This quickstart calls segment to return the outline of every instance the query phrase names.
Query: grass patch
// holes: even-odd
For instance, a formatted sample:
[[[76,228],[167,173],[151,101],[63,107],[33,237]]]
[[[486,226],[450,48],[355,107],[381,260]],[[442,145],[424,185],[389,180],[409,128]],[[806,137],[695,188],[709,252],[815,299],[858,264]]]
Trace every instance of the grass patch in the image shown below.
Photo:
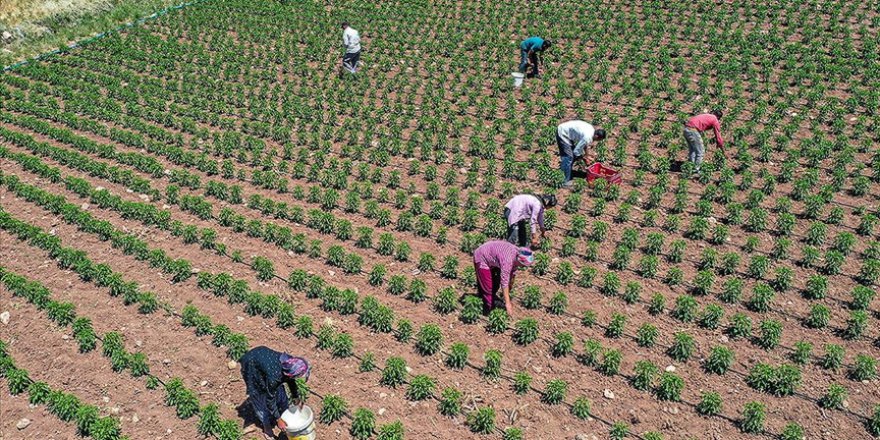
[[[163,8],[184,2],[181,0],[5,0],[0,3],[0,65],[6,66],[116,27],[122,24],[148,15]]]

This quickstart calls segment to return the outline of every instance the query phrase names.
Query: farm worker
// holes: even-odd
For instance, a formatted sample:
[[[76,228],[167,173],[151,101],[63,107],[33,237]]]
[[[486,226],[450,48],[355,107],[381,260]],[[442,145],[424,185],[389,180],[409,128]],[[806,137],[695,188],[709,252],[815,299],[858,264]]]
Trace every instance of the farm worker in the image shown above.
[[[506,241],[498,240],[485,242],[474,251],[474,266],[477,277],[478,293],[484,301],[484,313],[491,311],[496,305],[496,298],[503,300],[508,315],[512,315],[512,304],[510,298],[510,291],[514,281],[516,268],[532,266],[534,259],[534,255],[530,249],[523,247],[518,247]],[[504,295],[500,299],[497,294],[500,287]]]
[[[572,186],[571,172],[573,163],[578,160],[586,160],[585,149],[595,141],[600,141],[606,138],[606,131],[600,128],[594,128],[593,125],[581,120],[573,120],[562,123],[558,126],[556,140],[559,149],[560,161],[560,169],[563,171],[565,180],[562,187],[569,188]]]
[[[540,77],[539,64],[543,65],[543,57],[538,56],[552,46],[552,42],[536,36],[532,36],[522,41],[520,45],[521,53],[521,62],[519,68],[520,73],[526,73],[527,67],[532,67],[531,72],[528,73],[528,77]]]
[[[286,426],[280,415],[288,408],[288,398],[283,385],[287,385],[295,401],[302,405],[302,397],[298,393],[298,388],[295,384],[295,379],[302,377],[307,381],[310,374],[310,366],[307,360],[261,346],[250,350],[240,359],[241,371],[246,387],[249,400],[257,417],[262,425],[264,437],[268,439],[274,439],[273,427],[278,426],[284,433]]]
[[[360,38],[358,31],[351,27],[347,22],[342,22],[343,34],[343,44],[345,51],[342,60],[342,68],[346,71],[353,74],[357,72],[361,51]]]
[[[507,241],[518,246],[527,246],[527,236],[530,236],[530,244],[533,249],[538,247],[546,231],[544,224],[544,214],[545,208],[553,208],[557,203],[557,197],[551,194],[539,195],[522,194],[513,197],[505,206],[504,215],[508,222]],[[525,228],[527,220],[531,228]]]
[[[705,150],[701,132],[705,131],[711,128],[713,130],[716,143],[726,157],[726,153],[723,147],[724,143],[720,133],[720,120],[723,115],[722,110],[713,110],[712,112],[695,116],[691,118],[685,123],[684,136],[689,148],[688,160],[696,165],[696,169],[699,170],[704,154]]]

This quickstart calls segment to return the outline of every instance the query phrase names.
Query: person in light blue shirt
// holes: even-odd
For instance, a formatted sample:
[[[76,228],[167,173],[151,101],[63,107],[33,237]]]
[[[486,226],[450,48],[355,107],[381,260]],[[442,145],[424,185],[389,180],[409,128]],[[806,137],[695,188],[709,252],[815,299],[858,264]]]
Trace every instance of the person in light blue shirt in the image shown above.
[[[540,72],[539,65],[543,63],[543,58],[539,56],[546,50],[550,48],[552,44],[551,40],[546,40],[537,36],[532,36],[522,41],[520,45],[521,53],[521,62],[519,68],[520,73],[526,73],[527,68],[531,66],[531,71],[526,75],[529,77],[540,77]]]

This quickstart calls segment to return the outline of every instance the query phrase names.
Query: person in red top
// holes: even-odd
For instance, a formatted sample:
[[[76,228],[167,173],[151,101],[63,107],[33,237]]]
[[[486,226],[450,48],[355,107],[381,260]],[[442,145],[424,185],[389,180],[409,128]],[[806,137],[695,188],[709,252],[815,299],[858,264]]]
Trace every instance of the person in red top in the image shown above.
[[[724,148],[724,143],[720,133],[720,120],[723,115],[722,111],[718,110],[713,110],[712,112],[695,116],[691,118],[686,122],[684,130],[684,136],[689,148],[688,160],[696,165],[696,169],[699,170],[705,151],[705,149],[701,133],[711,128],[713,130],[716,143],[723,153],[726,155]]]

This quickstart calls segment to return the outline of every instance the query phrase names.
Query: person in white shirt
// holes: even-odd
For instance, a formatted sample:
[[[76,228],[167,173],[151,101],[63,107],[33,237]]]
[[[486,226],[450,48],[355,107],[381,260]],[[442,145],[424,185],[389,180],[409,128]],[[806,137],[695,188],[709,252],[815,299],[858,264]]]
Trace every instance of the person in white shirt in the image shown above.
[[[342,68],[346,71],[353,74],[357,72],[361,49],[360,38],[358,31],[353,28],[346,22],[342,23],[343,33],[343,44],[345,51],[342,60]]]
[[[560,157],[560,169],[564,172],[565,181],[562,187],[569,188],[572,186],[571,172],[573,163],[578,160],[585,160],[586,156],[585,151],[594,141],[600,141],[606,138],[606,132],[602,128],[597,129],[587,122],[580,120],[573,120],[562,123],[558,126],[556,139]]]

